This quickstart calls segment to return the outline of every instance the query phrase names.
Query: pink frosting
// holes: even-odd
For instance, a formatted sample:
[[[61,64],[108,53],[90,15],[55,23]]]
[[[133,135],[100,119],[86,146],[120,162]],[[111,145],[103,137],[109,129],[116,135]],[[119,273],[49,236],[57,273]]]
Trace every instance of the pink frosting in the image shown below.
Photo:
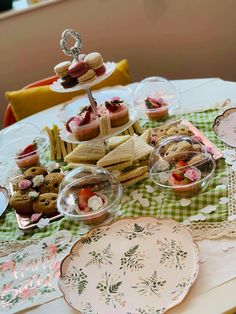
[[[32,184],[32,182],[30,180],[24,179],[22,180],[18,183],[19,190],[20,188],[21,190],[29,188]]]

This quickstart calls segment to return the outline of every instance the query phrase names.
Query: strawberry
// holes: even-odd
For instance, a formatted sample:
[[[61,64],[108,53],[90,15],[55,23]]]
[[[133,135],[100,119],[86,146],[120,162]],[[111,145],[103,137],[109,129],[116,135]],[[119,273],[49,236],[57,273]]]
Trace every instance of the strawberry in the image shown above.
[[[23,158],[25,154],[26,155],[31,155],[36,154],[37,146],[36,144],[31,144],[29,145],[17,156]]]
[[[88,202],[89,198],[92,198],[90,197],[97,195],[89,189],[85,189],[83,188],[78,191],[78,205],[80,210],[83,211],[89,211],[88,206]]]
[[[175,165],[177,169],[185,167],[188,165],[187,162],[181,160],[177,162],[176,163]],[[186,170],[185,168],[184,172]]]
[[[73,120],[74,120],[75,117],[71,117],[66,123],[65,126],[67,131],[71,133],[72,133],[72,131],[69,125],[69,123]]]
[[[90,117],[91,119],[90,114],[90,112],[88,111],[86,111],[84,116],[79,125],[80,126],[82,126],[88,124],[90,121]]]
[[[162,106],[162,102],[160,101],[158,100],[160,99],[156,99],[149,97],[145,100],[146,107],[149,109],[158,108],[160,108]]]
[[[117,110],[119,107],[117,104],[106,101],[105,103],[105,107],[111,112],[113,112],[117,111]]]
[[[180,181],[182,181],[184,178],[184,174],[179,171],[175,171],[172,173],[172,177],[173,176],[175,180]]]

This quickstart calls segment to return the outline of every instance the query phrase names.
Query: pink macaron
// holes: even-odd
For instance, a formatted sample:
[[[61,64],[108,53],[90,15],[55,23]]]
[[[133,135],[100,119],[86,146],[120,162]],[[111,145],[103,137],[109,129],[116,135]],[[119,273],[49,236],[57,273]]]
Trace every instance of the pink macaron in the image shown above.
[[[106,70],[106,68],[104,64],[102,66],[94,70],[97,76],[101,76],[101,75],[105,74]]]
[[[70,76],[73,77],[78,77],[82,75],[88,71],[89,67],[84,61],[80,60],[79,60],[75,62],[71,64],[71,65],[68,70]]]

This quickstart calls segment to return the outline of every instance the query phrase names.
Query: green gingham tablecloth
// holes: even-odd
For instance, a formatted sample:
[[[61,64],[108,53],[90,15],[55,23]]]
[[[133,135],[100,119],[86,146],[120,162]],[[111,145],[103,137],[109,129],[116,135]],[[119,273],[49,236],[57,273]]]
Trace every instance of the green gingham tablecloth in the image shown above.
[[[124,197],[126,201],[120,205],[119,215],[123,217],[133,216],[133,217],[150,215],[158,217],[162,217],[171,218],[181,222],[185,221],[188,217],[198,214],[202,208],[208,205],[217,205],[217,210],[213,213],[207,214],[206,222],[221,222],[227,220],[228,212],[227,204],[221,205],[219,201],[221,197],[227,197],[228,193],[227,189],[221,190],[215,187],[221,184],[221,180],[227,175],[225,161],[222,159],[217,161],[216,169],[213,180],[205,192],[192,198],[189,206],[184,207],[180,205],[180,200],[171,193],[160,190],[149,178],[129,188],[124,191]],[[51,223],[43,229],[35,229],[28,231],[20,235],[14,211],[9,208],[6,213],[0,219],[0,240],[21,240],[41,238],[49,236],[60,230],[69,230],[74,235],[78,234],[80,228],[80,224],[65,218]],[[211,129],[214,119],[218,114],[218,110],[210,110],[200,113],[194,113],[172,117],[171,121],[182,119],[186,119],[191,122],[213,142],[222,150],[224,149],[223,143],[219,141]],[[133,202],[132,194],[136,190],[143,196],[141,197],[148,199],[149,203],[149,207],[144,207],[138,202]],[[158,123],[148,122],[144,127],[153,127],[158,126]],[[156,191],[152,193],[148,192],[146,186],[151,185]]]

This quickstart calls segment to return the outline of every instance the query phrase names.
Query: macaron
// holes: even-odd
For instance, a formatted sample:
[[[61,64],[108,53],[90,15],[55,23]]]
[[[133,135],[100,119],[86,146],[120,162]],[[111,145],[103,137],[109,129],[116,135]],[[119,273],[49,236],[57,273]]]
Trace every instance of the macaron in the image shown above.
[[[62,77],[67,76],[68,74],[68,69],[71,65],[71,62],[69,61],[65,61],[63,62],[62,62],[58,64],[54,67],[54,71],[57,76]]]
[[[64,77],[62,77],[58,80],[59,82],[65,89],[74,87],[75,86],[78,84],[77,78],[74,78],[69,75],[68,75]]]
[[[79,77],[78,78],[78,82],[82,84],[88,83],[91,82],[96,79],[97,76],[94,70],[90,69],[88,71]]]
[[[88,64],[81,60],[79,60],[74,62],[73,62],[70,66],[68,70],[70,76],[73,77],[77,78],[78,77],[82,75],[87,72],[89,68]]]
[[[106,66],[105,68],[104,63],[102,66],[94,70],[97,76],[101,76],[101,75],[105,74],[106,70]]]
[[[84,62],[86,62],[92,70],[93,69],[97,69],[103,65],[103,59],[100,53],[96,52],[92,52],[94,53],[90,53],[85,57]]]

